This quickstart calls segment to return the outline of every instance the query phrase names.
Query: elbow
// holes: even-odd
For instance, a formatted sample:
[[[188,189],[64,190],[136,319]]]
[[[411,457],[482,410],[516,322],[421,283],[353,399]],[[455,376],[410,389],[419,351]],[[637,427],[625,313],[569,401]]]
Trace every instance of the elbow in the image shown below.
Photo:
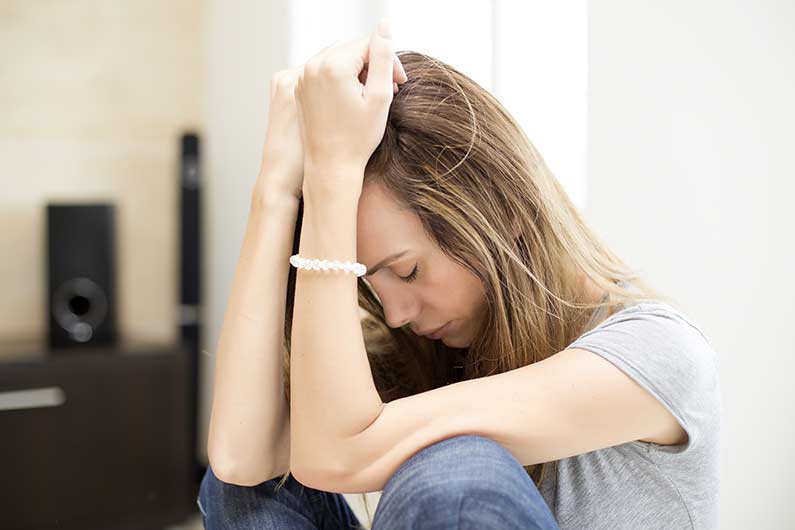
[[[295,452],[290,453],[298,456],[292,460],[290,470],[294,478],[303,485],[315,489],[332,492],[339,491],[339,486],[350,473],[351,468],[341,456],[333,451],[323,451],[321,447],[316,447],[312,455],[308,457]],[[292,451],[297,450],[292,447]]]
[[[216,478],[225,483],[234,485],[250,487],[255,486],[273,478],[270,470],[262,470],[250,465],[241,465],[234,463],[227,459],[209,457],[209,465]]]
[[[319,490],[330,492],[343,492],[344,488],[346,473],[329,467],[323,468],[316,467],[307,469],[308,468],[302,467],[303,468],[291,469],[294,478],[300,483],[308,487]]]

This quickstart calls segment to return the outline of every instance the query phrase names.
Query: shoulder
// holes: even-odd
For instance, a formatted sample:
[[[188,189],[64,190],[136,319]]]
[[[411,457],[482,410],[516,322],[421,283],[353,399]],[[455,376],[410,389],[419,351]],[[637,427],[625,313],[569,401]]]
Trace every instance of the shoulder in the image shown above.
[[[667,303],[658,301],[645,301],[627,307],[615,313],[598,326],[619,331],[618,342],[626,342],[645,349],[650,354],[654,354],[669,360],[679,360],[673,365],[680,365],[693,374],[704,374],[717,370],[719,359],[706,332],[693,318]],[[698,367],[696,373],[691,370]]]
[[[569,347],[588,350],[608,360],[627,374],[662,403],[686,431],[690,441],[701,439],[703,431],[708,429],[712,418],[718,412],[720,396],[718,357],[703,329],[682,311],[666,303],[657,301],[644,301],[624,308],[614,313],[575,340]]]
[[[671,403],[695,398],[694,393],[702,393],[714,390],[718,387],[719,358],[704,330],[682,311],[664,302],[654,301],[644,301],[626,307],[614,313],[576,339],[569,347],[585,349],[598,354],[612,362],[657,396]]]
[[[575,342],[590,336],[615,333],[615,339],[627,339],[631,337],[646,341],[657,339],[661,345],[701,347],[711,349],[712,344],[703,328],[681,310],[674,307],[667,303],[658,301],[642,301],[620,309],[603,320],[594,327],[577,338]]]

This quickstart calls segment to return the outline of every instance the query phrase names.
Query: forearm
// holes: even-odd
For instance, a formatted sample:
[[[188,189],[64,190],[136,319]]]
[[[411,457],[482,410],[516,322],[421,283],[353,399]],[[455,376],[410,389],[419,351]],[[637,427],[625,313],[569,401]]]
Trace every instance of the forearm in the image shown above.
[[[322,470],[344,472],[347,468],[345,442],[366,428],[379,414],[383,405],[374,383],[363,340],[357,296],[357,279],[353,273],[310,271],[299,269],[297,275],[291,346],[291,451],[296,461],[308,474]],[[356,261],[356,225],[358,196],[352,194],[335,196],[305,192],[304,212],[299,253],[302,257],[346,261]]]
[[[269,473],[280,455],[275,455],[280,437],[289,435],[288,412],[282,377],[283,359],[284,316],[289,265],[299,200],[291,195],[274,193],[270,194],[253,193],[246,230],[217,346],[213,398],[208,441],[208,455],[211,463],[229,476],[240,477]]]

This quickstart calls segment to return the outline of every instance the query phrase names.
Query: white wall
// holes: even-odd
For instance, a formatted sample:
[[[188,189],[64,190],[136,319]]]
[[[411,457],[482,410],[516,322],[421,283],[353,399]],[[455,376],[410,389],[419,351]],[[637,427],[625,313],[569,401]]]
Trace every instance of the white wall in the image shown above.
[[[711,337],[720,354],[725,416],[722,452],[722,529],[772,529],[795,527],[795,505],[788,482],[795,469],[792,455],[794,392],[788,376],[795,371],[795,348],[782,334],[795,320],[793,279],[793,217],[789,203],[794,192],[795,163],[792,159],[795,80],[794,4],[787,2],[732,2],[671,0],[664,3],[607,0],[589,3],[588,175],[586,217],[623,258],[644,270],[655,285],[681,301],[681,306]],[[207,0],[207,221],[208,305],[204,350],[214,351],[243,236],[250,187],[256,174],[267,112],[267,81],[274,71],[287,65],[287,0],[269,2]],[[204,386],[200,426],[206,438],[213,358],[203,355]]]
[[[722,434],[721,529],[772,529],[795,528],[793,437],[795,433],[795,386],[790,382],[795,369],[795,347],[786,333],[795,322],[793,274],[794,259],[792,198],[795,194],[794,128],[795,118],[795,2],[686,1],[646,2],[606,0],[590,3],[590,41],[588,185],[587,216],[618,253],[645,270],[654,283],[678,299],[689,315],[704,327],[721,357],[721,378],[725,414]]]
[[[206,120],[206,137],[204,159],[206,185],[204,199],[204,229],[206,244],[203,250],[205,268],[204,277],[206,312],[203,316],[204,332],[200,362],[199,453],[207,462],[206,444],[211,406],[215,360],[214,355],[241,247],[248,214],[251,189],[256,179],[266,127],[270,78],[274,72],[287,67],[287,18],[286,1],[261,2],[256,0],[206,0],[205,20],[206,98],[204,109]]]

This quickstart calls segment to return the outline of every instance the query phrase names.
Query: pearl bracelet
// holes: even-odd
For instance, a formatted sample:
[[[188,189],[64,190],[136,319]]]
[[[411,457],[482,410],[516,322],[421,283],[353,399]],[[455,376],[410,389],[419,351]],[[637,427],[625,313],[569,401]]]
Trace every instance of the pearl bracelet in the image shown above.
[[[341,270],[345,272],[354,272],[358,278],[366,273],[366,266],[360,263],[345,261],[344,262],[302,258],[297,254],[290,257],[289,262],[295,267],[300,269],[325,271],[332,270]]]

